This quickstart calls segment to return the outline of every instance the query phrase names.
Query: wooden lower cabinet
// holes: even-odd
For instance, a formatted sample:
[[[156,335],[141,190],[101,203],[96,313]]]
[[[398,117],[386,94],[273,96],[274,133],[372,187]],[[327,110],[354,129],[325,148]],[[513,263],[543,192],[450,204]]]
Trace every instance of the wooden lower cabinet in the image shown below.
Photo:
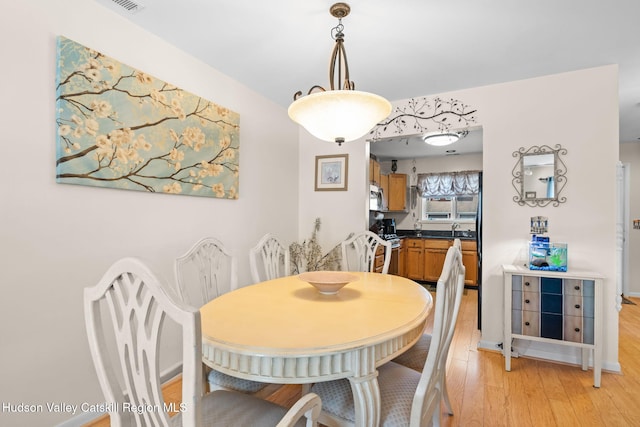
[[[398,249],[398,270],[397,275],[404,277],[406,277],[406,248],[403,239],[400,240],[400,245]]]
[[[373,272],[378,273],[382,273],[382,272],[384,265],[385,247],[381,245],[379,245],[376,250],[375,256],[374,259],[374,267]]]
[[[423,280],[424,272],[424,248],[423,239],[406,239],[406,267],[405,269],[406,277],[413,280]]]
[[[462,241],[462,260],[465,267],[465,285],[477,286],[478,282],[478,260],[477,243],[474,241]]]
[[[389,269],[388,273],[404,277],[406,277],[405,267],[406,267],[405,251],[404,244],[403,240],[401,239],[398,247],[392,248],[392,252]]]
[[[424,276],[423,280],[435,282],[438,280],[441,275],[448,249],[453,243],[452,241],[441,239],[425,239],[424,244]]]
[[[405,243],[406,259],[405,277],[416,280],[436,282],[441,275],[448,248],[453,244],[453,240],[443,239],[413,238],[407,238]],[[461,241],[463,263],[466,269],[465,280],[466,285],[477,286],[478,276],[476,241]]]

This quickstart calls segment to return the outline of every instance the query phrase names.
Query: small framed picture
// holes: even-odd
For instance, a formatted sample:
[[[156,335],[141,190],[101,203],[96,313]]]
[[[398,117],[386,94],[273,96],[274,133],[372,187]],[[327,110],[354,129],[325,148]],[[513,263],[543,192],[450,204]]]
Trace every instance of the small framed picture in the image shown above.
[[[315,191],[346,191],[348,187],[348,154],[334,155],[316,156],[315,175]]]
[[[535,199],[536,197],[536,192],[534,191],[528,191],[526,192],[525,193],[525,199]]]

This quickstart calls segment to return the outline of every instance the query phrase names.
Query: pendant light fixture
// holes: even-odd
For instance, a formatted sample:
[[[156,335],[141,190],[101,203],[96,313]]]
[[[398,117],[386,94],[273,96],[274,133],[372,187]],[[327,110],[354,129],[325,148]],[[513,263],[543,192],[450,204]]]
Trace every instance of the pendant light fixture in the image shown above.
[[[354,82],[349,79],[349,71],[344,43],[342,19],[348,15],[350,11],[349,5],[345,3],[337,3],[330,7],[330,14],[338,19],[338,25],[332,29],[332,37],[335,43],[330,62],[329,72],[330,90],[317,85],[313,86],[305,97],[300,90],[294,96],[294,102],[289,106],[288,113],[291,119],[302,126],[310,133],[317,138],[326,141],[335,142],[339,145],[362,137],[376,125],[391,113],[391,104],[381,96],[366,92],[356,91]],[[334,85],[336,76],[338,80],[338,85]]]

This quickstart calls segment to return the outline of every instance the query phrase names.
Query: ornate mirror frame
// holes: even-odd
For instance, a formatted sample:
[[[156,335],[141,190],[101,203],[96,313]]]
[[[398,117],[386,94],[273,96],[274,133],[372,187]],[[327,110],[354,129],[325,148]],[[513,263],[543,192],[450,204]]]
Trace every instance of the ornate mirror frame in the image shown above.
[[[512,184],[517,194],[512,199],[521,206],[527,205],[532,206],[546,206],[550,204],[557,207],[561,203],[567,202],[565,197],[559,195],[566,184],[567,180],[566,174],[567,170],[566,166],[561,157],[567,154],[567,150],[558,143],[555,148],[545,145],[537,146],[533,146],[527,149],[522,147],[517,151],[513,152],[513,157],[517,158],[517,162],[512,171]],[[535,156],[545,157],[552,156],[553,160],[552,170],[554,174],[546,178],[548,186],[552,185],[553,193],[551,197],[539,197],[536,191],[526,191],[525,186],[526,177],[531,176],[530,167],[525,167],[525,159],[530,160]],[[550,185],[548,181],[553,179]],[[540,177],[539,181],[544,181]]]

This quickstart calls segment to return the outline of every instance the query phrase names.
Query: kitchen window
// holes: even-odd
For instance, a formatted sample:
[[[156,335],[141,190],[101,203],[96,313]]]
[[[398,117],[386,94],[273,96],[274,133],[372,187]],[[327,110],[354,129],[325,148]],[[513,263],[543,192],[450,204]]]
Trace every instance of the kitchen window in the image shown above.
[[[451,220],[475,220],[478,208],[479,182],[479,171],[462,171],[454,172],[419,174],[416,187],[421,209],[420,219],[424,221]]]
[[[459,196],[425,197],[421,197],[421,220],[425,221],[436,220],[463,220],[465,219],[472,220],[476,219],[478,204],[478,195],[461,195]]]

